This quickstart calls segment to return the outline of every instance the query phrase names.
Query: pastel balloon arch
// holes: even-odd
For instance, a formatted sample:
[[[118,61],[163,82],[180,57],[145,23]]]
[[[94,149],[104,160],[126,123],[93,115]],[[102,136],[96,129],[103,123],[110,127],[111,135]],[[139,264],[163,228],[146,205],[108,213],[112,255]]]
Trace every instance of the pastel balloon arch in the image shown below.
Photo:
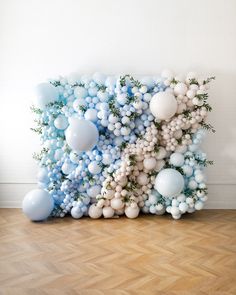
[[[207,115],[212,109],[208,101],[209,84],[215,77],[203,78],[192,72],[183,77],[177,76],[171,71],[165,69],[160,76],[136,78],[130,75],[107,76],[99,73],[81,76],[76,74],[39,84],[36,89],[35,105],[30,108],[35,115],[36,126],[31,129],[40,135],[42,150],[33,155],[39,164],[38,181],[39,188],[28,192],[23,201],[23,211],[33,221],[43,220],[49,217],[63,217],[68,214],[77,219],[87,215],[93,218],[109,218],[118,217],[125,214],[129,218],[135,218],[141,213],[159,215],[170,213],[174,219],[179,219],[183,214],[202,209],[207,198],[206,178],[204,172],[205,167],[213,162],[208,160],[199,147],[205,135],[205,130],[215,132],[214,128],[206,121]]]

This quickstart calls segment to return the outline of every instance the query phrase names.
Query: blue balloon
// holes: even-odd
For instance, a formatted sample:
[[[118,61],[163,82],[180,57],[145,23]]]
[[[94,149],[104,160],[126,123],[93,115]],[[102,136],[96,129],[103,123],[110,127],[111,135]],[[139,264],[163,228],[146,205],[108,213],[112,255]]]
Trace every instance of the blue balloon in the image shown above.
[[[26,194],[24,198],[22,205],[22,209],[24,213],[30,220],[35,221],[40,221],[45,219],[48,218],[52,211],[54,207],[54,201],[51,195],[46,191],[42,189],[35,189]]]
[[[68,144],[73,150],[77,152],[88,151],[94,148],[94,147],[97,143],[99,136],[99,134],[96,125],[91,122],[91,121],[81,119],[74,119],[71,123],[67,129],[65,133],[66,137],[66,140]]]
[[[49,83],[40,83],[36,88],[36,103],[39,108],[44,110],[47,105],[52,102],[57,101],[59,97],[59,93],[57,88],[51,84]]]

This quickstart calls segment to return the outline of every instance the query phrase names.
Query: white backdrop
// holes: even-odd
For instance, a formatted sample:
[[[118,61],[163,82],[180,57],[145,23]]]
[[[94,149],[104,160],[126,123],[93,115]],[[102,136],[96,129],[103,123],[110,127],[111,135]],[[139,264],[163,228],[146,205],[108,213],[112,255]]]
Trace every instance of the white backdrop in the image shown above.
[[[217,130],[216,136],[209,134],[205,147],[210,159],[215,160],[215,166],[208,169],[210,194],[209,208],[236,208],[235,188],[236,182],[236,99],[235,95],[236,77],[236,0],[228,0],[112,0],[0,0],[0,88],[1,92],[0,119],[1,136],[0,155],[0,206],[19,206],[25,192],[35,186],[36,165],[31,157],[32,153],[39,148],[37,138],[29,129],[33,122],[29,109],[33,96],[33,89],[36,84],[56,75],[78,71],[83,74],[98,71],[106,73],[157,74],[164,68],[170,68],[179,73],[194,70],[205,75],[214,74],[218,78],[212,85],[210,93],[214,110],[209,119]]]

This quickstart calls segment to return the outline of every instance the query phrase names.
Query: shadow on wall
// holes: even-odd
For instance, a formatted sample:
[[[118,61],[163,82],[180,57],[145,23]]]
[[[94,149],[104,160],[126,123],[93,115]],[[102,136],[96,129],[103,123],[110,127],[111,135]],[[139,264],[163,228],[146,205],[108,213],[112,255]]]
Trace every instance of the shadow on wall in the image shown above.
[[[233,85],[235,84],[236,78],[236,72],[228,73],[230,72],[225,73],[213,71],[216,77],[216,81],[212,83],[209,93],[209,100],[214,110],[210,114],[208,120],[214,127],[217,132],[213,135],[208,133],[207,138],[204,142],[203,148],[208,154],[209,159],[214,160],[214,166],[209,168],[208,167],[209,182],[213,181],[215,183],[235,183],[236,175],[236,154],[235,150],[236,144],[236,104],[235,91]]]

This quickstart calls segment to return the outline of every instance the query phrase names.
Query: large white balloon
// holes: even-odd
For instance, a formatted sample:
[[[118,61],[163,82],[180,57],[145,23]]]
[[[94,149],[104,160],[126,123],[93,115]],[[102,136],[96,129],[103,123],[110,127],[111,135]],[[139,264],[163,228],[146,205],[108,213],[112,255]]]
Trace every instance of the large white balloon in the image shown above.
[[[150,104],[150,108],[151,112],[156,119],[167,120],[169,119],[176,113],[177,109],[177,102],[173,94],[172,94],[168,92],[159,92],[152,97]]]
[[[49,83],[42,83],[36,86],[36,104],[39,108],[44,110],[47,104],[51,103],[52,102],[57,101],[59,97],[59,93],[57,88],[51,84]]]
[[[68,144],[74,151],[79,152],[87,151],[93,149],[93,148],[96,144],[98,140],[99,135],[98,132],[97,127],[90,121],[82,119],[74,119],[71,123],[67,129],[65,133],[66,137],[66,140]]]
[[[168,168],[163,170],[157,175],[157,176],[155,180],[155,188],[162,196],[167,197],[174,197],[180,194],[184,187],[184,179],[182,175],[177,170]]]
[[[54,207],[54,203],[53,199],[50,194],[46,191],[42,189],[35,189],[26,194],[23,201],[22,206],[23,211],[26,216],[33,221],[40,221],[46,219],[51,213]]]

